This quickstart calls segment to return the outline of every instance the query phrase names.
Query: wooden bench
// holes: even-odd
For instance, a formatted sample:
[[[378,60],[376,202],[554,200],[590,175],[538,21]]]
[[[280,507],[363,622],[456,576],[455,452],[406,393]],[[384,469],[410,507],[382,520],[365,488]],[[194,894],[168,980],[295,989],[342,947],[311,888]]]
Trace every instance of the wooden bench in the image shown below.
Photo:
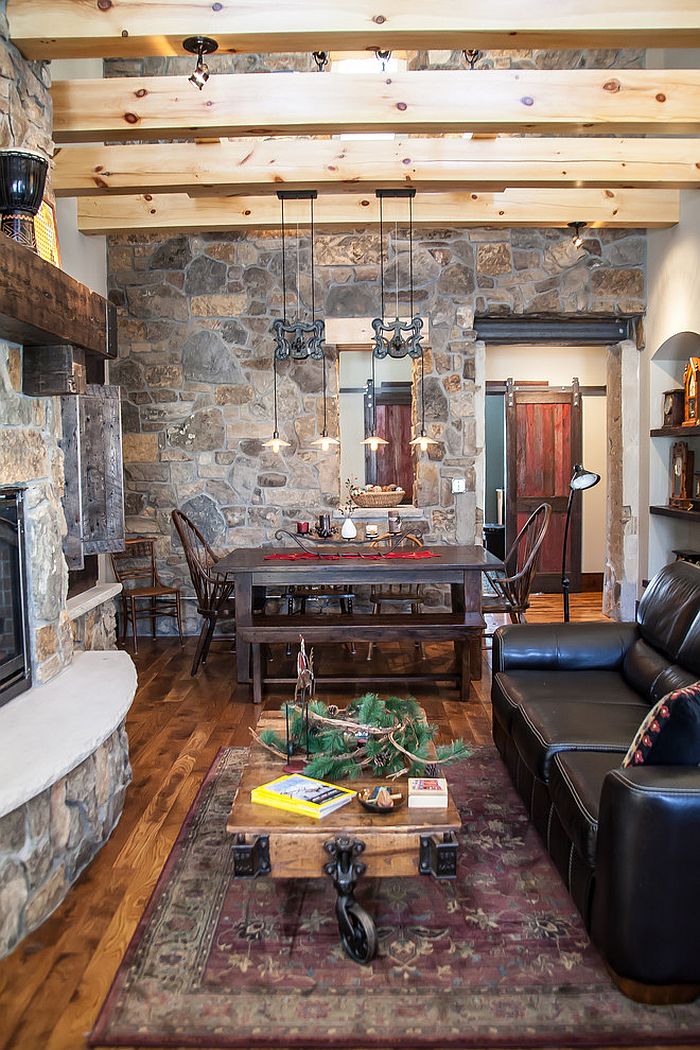
[[[377,614],[325,615],[301,620],[279,615],[253,615],[250,624],[239,624],[238,635],[242,641],[250,643],[253,701],[260,704],[264,684],[293,684],[297,678],[267,677],[263,672],[262,645],[295,643],[303,635],[308,647],[314,643],[356,641],[378,642],[385,641],[454,641],[457,660],[457,672],[413,675],[366,675],[315,677],[318,684],[336,683],[357,685],[363,683],[369,686],[394,682],[457,681],[462,701],[468,698],[472,674],[472,662],[478,662],[473,678],[480,677],[480,639],[484,626],[483,617],[477,613],[464,614],[428,612],[418,616],[411,614]]]

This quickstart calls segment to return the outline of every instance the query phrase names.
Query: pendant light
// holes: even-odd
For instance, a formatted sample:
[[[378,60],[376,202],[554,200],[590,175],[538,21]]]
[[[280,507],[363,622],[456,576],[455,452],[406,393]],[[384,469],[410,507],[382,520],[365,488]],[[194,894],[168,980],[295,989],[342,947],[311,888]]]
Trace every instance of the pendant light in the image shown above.
[[[397,359],[408,356],[414,359],[420,359],[421,428],[419,434],[411,440],[410,445],[424,451],[432,444],[438,443],[427,436],[425,424],[425,396],[424,389],[425,367],[422,339],[423,320],[415,314],[413,262],[413,202],[416,192],[414,188],[376,190],[376,195],[379,199],[381,316],[371,321],[375,334],[372,355],[373,379],[374,386],[374,358],[382,359],[388,356]],[[409,272],[410,320],[403,321],[399,318],[398,297],[399,280],[398,267],[398,253],[396,259],[396,316],[393,322],[387,324],[385,316],[384,230],[383,203],[384,198],[408,199],[409,223]],[[378,438],[372,437],[364,443],[370,444]],[[377,433],[374,426],[373,436]],[[372,416],[376,422],[376,413]]]
[[[274,426],[273,437],[263,444],[277,453],[281,447],[289,447],[289,443],[280,438],[278,428],[277,362],[284,359],[303,360],[311,359],[321,360],[323,369],[323,425],[321,437],[312,443],[320,446],[323,451],[328,451],[331,446],[340,444],[338,439],[329,437],[327,429],[327,400],[326,359],[324,343],[325,327],[323,320],[315,316],[315,247],[314,202],[317,197],[316,190],[292,191],[276,191],[281,207],[282,288],[283,294],[283,317],[274,321],[272,327],[274,337],[273,362]],[[287,283],[285,200],[308,200],[310,209],[311,264],[310,270],[311,286],[311,321],[302,321],[301,316],[299,249],[300,245],[297,228],[297,289],[296,318],[289,321],[287,313]]]

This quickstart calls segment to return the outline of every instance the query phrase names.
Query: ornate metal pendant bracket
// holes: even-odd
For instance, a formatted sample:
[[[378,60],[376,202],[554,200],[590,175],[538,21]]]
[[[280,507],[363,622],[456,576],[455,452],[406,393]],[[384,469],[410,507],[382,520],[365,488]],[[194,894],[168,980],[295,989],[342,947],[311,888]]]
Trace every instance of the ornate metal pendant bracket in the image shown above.
[[[421,344],[423,322],[420,317],[413,317],[411,321],[403,322],[397,317],[392,323],[384,323],[381,318],[376,318],[371,322],[375,333],[373,349],[374,354],[379,360],[388,357],[399,359],[408,356],[414,359],[421,358],[423,351]]]
[[[274,354],[277,360],[291,359],[296,360],[305,360],[309,358],[322,359],[324,355],[325,324],[321,318],[310,322],[294,321],[286,321],[278,319],[273,322],[272,328],[275,338]]]

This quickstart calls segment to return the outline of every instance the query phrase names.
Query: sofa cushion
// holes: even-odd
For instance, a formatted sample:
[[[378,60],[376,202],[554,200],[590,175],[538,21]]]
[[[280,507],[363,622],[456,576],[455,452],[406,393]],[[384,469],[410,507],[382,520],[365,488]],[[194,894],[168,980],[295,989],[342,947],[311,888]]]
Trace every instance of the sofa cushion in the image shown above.
[[[623,664],[623,676],[628,685],[650,704],[654,704],[669,692],[691,684],[696,681],[697,676],[675,663],[671,663],[666,657],[640,638],[631,645],[626,654]]]
[[[591,868],[595,866],[596,846],[600,797],[603,781],[607,773],[620,765],[620,753],[578,751],[574,752],[561,752],[554,756],[551,766],[549,786],[550,796],[561,825],[581,856]]]
[[[630,740],[638,728],[640,718],[646,713],[646,705],[642,702],[624,704],[610,703],[603,704],[568,700],[551,700],[538,702],[529,701],[515,713],[512,723],[512,734],[520,758],[534,776],[548,783],[552,758],[560,751],[603,751],[620,753],[619,765],[628,749]]]
[[[622,763],[623,767],[646,764],[700,766],[700,681],[669,693],[655,705],[643,720]]]
[[[595,670],[587,671],[517,670],[510,672],[496,673],[493,678],[492,691],[493,715],[506,732],[510,734],[513,715],[519,706],[533,702],[559,700],[563,702],[576,701],[595,703],[615,703],[639,705],[640,697],[625,681],[619,672]]]
[[[664,567],[649,584],[639,604],[637,615],[637,621],[641,635],[650,646],[662,653],[672,662],[676,661],[689,633],[694,625],[699,613],[700,567],[685,561],[677,561]],[[693,631],[695,645],[692,650],[685,653],[686,667],[693,665],[700,657],[698,650],[700,631]]]

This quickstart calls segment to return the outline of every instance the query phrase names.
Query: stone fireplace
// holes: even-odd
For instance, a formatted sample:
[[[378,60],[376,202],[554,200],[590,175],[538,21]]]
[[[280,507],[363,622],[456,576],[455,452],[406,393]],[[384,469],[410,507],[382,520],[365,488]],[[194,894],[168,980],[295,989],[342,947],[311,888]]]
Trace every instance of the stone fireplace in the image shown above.
[[[0,489],[0,706],[31,685],[31,670],[28,646],[28,627],[26,613],[26,586],[23,503],[23,491],[19,489]]]

